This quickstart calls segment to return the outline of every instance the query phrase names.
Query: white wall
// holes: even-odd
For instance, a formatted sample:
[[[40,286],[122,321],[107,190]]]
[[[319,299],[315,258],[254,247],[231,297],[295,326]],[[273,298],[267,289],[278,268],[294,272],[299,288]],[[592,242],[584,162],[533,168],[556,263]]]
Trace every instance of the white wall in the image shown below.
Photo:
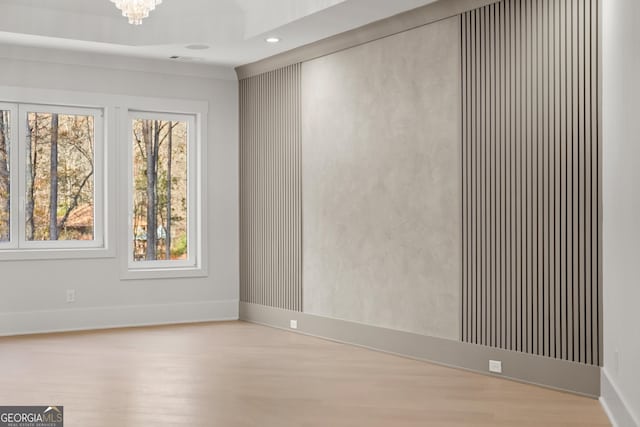
[[[45,330],[64,330],[123,325],[237,318],[238,302],[238,175],[237,166],[238,126],[237,83],[233,71],[200,65],[183,64],[4,46],[0,46],[0,86],[21,87],[27,92],[32,88],[79,91],[104,94],[183,99],[208,102],[208,159],[204,162],[208,175],[208,192],[206,199],[208,210],[208,235],[202,237],[208,241],[208,277],[175,279],[122,281],[119,257],[105,259],[22,261],[0,261],[0,335]],[[68,288],[76,289],[76,303],[67,305],[65,293]],[[108,150],[113,150],[117,141],[112,138],[107,141]],[[118,202],[126,202],[126,195],[118,194]],[[125,172],[113,168],[110,173]]]
[[[619,425],[632,425],[640,420],[640,143],[640,20],[640,2],[636,0],[603,0],[603,120],[603,194],[604,222],[603,226],[604,296],[604,349],[603,398]],[[622,401],[628,410],[625,416]]]

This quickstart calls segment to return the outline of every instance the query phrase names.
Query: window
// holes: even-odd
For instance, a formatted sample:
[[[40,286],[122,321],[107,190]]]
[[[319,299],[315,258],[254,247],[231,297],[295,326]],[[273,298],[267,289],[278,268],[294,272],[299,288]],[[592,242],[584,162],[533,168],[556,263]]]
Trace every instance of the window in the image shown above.
[[[103,200],[101,169],[98,161],[102,156],[102,110],[44,105],[0,104],[0,249],[12,251],[67,250],[104,247],[102,216]]]
[[[25,238],[29,241],[53,241],[58,240],[71,241],[75,240],[94,241],[94,152],[94,116],[30,111],[26,113],[29,135],[26,141],[26,163],[25,180],[26,184],[25,223]]]
[[[196,146],[195,117],[190,115],[132,112],[129,117],[131,142],[129,162],[130,176],[129,204],[130,208],[129,229],[129,267],[133,269],[188,267],[196,267],[198,248],[196,229],[198,219],[196,197],[197,181],[196,166],[192,161]]]

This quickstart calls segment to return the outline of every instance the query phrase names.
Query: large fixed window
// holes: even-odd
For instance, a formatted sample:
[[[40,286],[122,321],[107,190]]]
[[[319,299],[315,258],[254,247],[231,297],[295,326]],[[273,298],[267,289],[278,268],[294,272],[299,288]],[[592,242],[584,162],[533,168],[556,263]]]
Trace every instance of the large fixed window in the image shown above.
[[[138,112],[131,112],[129,116],[130,136],[131,137],[129,163],[130,176],[129,187],[129,269],[176,268],[193,267],[197,265],[198,249],[196,229],[198,220],[196,199],[197,179],[197,169],[193,160],[196,146],[195,117],[191,115]]]
[[[103,111],[99,109],[23,104],[0,104],[0,250],[13,251],[69,250],[104,247],[103,224],[103,181],[99,163],[102,159]]]

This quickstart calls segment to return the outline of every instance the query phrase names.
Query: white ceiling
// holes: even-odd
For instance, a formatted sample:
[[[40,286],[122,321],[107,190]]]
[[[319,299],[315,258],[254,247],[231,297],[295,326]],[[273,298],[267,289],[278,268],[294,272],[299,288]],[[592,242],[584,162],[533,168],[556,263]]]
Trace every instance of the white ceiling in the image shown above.
[[[124,55],[135,57],[167,59],[171,56],[180,56],[182,61],[191,61],[229,66],[235,66],[251,62],[349,30],[386,17],[430,3],[437,0],[165,0],[140,27],[130,25],[109,0],[0,0],[0,44],[22,45]],[[268,44],[263,40],[269,36],[281,37],[279,44]],[[185,47],[193,44],[210,46],[204,50],[193,50]]]

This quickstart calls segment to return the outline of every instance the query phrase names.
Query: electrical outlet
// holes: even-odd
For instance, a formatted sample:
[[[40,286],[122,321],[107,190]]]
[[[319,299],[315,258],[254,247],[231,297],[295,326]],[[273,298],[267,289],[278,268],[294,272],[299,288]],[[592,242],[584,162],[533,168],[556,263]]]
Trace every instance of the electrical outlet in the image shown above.
[[[74,303],[76,298],[76,294],[75,289],[67,289],[66,294],[66,299],[67,303]]]
[[[489,362],[489,371],[495,373],[502,373],[502,363],[501,361],[491,360]]]
[[[290,320],[290,328],[293,329],[297,329],[298,327],[297,320]]]

